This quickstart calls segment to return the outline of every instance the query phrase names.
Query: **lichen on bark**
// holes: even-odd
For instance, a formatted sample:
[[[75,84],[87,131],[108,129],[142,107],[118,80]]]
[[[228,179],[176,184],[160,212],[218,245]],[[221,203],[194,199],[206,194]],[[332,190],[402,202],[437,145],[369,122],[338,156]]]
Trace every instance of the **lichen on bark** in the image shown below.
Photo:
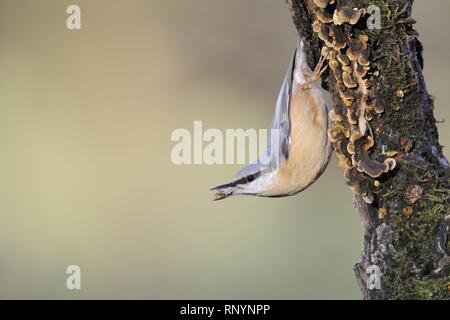
[[[316,16],[317,2],[328,4],[324,10],[331,15],[340,6],[348,5],[352,8],[366,8],[370,5],[377,5],[381,13],[381,29],[369,30],[365,22],[369,15],[363,16],[357,24],[338,25],[348,37],[357,34],[368,35],[367,54],[372,74],[377,74],[373,96],[368,97],[382,112],[370,115],[368,123],[374,143],[368,154],[370,160],[380,162],[391,156],[397,163],[395,169],[377,177],[372,177],[363,172],[357,172],[347,176],[347,182],[355,192],[354,200],[362,219],[365,233],[362,260],[355,267],[355,273],[365,299],[450,299],[450,260],[449,256],[450,200],[450,167],[442,152],[433,114],[434,104],[433,98],[428,94],[422,72],[423,66],[422,49],[411,15],[413,0],[320,0],[287,0],[295,26],[307,45],[308,61],[312,69],[319,59],[324,42],[318,37],[311,26]],[[337,112],[345,111],[335,71],[331,70],[323,75],[324,86],[332,93]],[[381,287],[369,286],[373,278],[369,271],[374,265],[380,270]],[[373,199],[365,199],[361,193],[362,189],[373,195]],[[354,188],[355,181],[364,184],[364,188]]]

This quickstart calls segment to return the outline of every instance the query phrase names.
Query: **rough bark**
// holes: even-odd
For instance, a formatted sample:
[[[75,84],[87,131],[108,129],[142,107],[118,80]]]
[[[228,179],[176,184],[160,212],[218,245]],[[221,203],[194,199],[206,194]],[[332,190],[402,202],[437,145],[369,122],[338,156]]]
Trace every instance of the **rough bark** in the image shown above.
[[[297,31],[306,43],[310,67],[314,69],[321,55],[321,48],[327,46],[344,55],[356,38],[368,42],[364,54],[368,61],[368,71],[357,85],[342,85],[342,71],[338,68],[330,66],[322,76],[324,86],[333,94],[334,110],[333,128],[342,128],[341,133],[331,132],[333,145],[345,173],[346,181],[354,192],[354,201],[362,219],[364,231],[364,247],[361,261],[356,264],[354,270],[365,299],[450,299],[450,246],[449,241],[450,209],[450,167],[442,152],[433,114],[434,101],[427,91],[423,75],[422,46],[413,27],[414,22],[411,18],[413,0],[316,0],[287,0]],[[367,22],[371,15],[363,11],[358,23],[328,21],[313,28],[314,22],[318,20],[318,11],[329,17],[345,7],[363,9],[376,4],[381,10],[381,29],[369,30]],[[346,46],[342,48],[336,45],[337,37],[345,35]],[[354,105],[346,104],[345,94],[354,95]],[[328,34],[321,34],[318,26],[325,26]],[[364,132],[360,127],[361,121],[368,128]],[[363,83],[367,84],[368,90],[362,90]],[[380,168],[384,168],[382,173],[374,172]]]

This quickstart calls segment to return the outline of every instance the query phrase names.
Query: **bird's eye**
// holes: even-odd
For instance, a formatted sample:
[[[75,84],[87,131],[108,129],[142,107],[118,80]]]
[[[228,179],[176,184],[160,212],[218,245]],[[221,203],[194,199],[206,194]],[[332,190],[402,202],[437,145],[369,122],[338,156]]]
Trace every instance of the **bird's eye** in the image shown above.
[[[249,175],[246,179],[248,183],[249,183],[255,180],[255,176],[253,175]]]

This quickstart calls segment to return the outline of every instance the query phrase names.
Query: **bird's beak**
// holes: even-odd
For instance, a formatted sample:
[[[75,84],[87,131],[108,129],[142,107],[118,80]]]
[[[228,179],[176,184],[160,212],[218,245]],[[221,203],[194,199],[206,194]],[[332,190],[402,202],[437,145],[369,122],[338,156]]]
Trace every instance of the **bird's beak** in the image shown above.
[[[234,195],[238,189],[235,183],[229,183],[227,184],[221,185],[210,189],[213,200],[215,201],[224,199]]]

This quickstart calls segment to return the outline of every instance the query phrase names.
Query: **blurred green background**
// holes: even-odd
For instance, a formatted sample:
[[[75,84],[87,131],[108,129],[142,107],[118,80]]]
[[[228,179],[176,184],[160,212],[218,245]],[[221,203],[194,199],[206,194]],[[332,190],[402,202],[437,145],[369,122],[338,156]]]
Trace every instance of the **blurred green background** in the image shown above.
[[[276,96],[296,42],[295,32],[284,0],[180,0],[176,1],[124,0],[0,0],[0,298],[73,298],[270,299],[331,298],[360,299],[352,269],[362,249],[362,228],[348,189],[334,159],[322,179],[298,196],[282,199],[236,198],[220,202],[211,202],[208,188],[226,181],[242,166],[174,166],[170,159],[172,131],[177,128],[192,128],[194,120],[203,120],[205,128],[266,128],[270,122]],[[450,70],[448,32],[446,21],[450,6],[448,0],[416,1],[414,15],[425,49],[425,72],[428,88],[436,98],[436,119],[450,119],[448,80]],[[82,269],[82,291],[68,291],[65,286],[67,265],[80,265]],[[76,3],[82,8],[82,31],[66,30],[66,7]],[[442,145],[450,145],[450,127],[445,123],[439,125]]]

